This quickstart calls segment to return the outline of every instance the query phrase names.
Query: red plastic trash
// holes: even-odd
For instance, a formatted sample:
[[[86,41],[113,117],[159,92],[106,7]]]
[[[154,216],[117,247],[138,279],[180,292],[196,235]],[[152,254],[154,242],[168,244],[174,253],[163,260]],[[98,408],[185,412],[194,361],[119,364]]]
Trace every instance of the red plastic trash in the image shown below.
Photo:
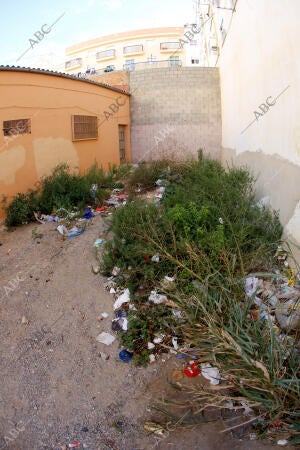
[[[189,365],[184,368],[184,372],[186,376],[191,377],[195,377],[199,375],[200,373],[200,371],[197,366],[197,363],[193,361],[190,361]]]

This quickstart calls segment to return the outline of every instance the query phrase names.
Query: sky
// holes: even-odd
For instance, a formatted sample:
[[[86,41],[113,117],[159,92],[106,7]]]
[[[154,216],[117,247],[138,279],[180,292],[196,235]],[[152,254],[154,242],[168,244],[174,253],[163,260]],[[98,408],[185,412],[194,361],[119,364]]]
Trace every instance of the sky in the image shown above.
[[[150,28],[164,26],[182,26],[186,23],[194,21],[193,0],[13,0],[9,1],[0,0],[2,21],[0,31],[1,42],[0,53],[0,65],[10,65],[32,67],[52,68],[59,70],[64,59],[65,48],[80,42],[109,34],[145,28]],[[46,33],[41,33],[42,28]]]

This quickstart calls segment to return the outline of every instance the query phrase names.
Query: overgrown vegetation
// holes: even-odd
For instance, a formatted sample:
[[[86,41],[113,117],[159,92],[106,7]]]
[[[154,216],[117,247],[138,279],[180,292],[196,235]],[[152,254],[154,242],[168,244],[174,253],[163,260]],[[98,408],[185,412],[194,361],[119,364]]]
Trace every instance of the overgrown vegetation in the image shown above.
[[[273,423],[282,430],[295,427],[300,416],[299,405],[300,392],[299,369],[299,352],[296,347],[300,330],[279,337],[280,331],[271,320],[253,320],[251,314],[252,300],[245,297],[245,276],[262,270],[276,284],[278,280],[278,262],[274,257],[277,248],[281,241],[282,228],[276,212],[257,205],[254,190],[254,178],[246,168],[224,170],[217,161],[201,160],[180,165],[168,164],[142,165],[129,177],[132,186],[143,183],[142,174],[146,177],[146,187],[152,186],[157,178],[166,189],[162,201],[156,205],[144,199],[133,199],[124,207],[116,210],[110,222],[113,238],[106,243],[103,259],[103,271],[110,274],[116,265],[121,271],[115,279],[120,286],[129,288],[136,309],[131,310],[128,320],[128,331],[120,335],[123,344],[133,352],[137,363],[146,364],[150,353],[146,343],[163,333],[164,339],[159,351],[167,351],[172,345],[172,337],[177,337],[181,343],[185,343],[185,355],[193,354],[198,362],[208,362],[221,369],[223,378],[227,380],[225,388],[208,392],[190,388],[189,393],[193,399],[191,414],[198,414],[210,405],[221,409],[241,408],[241,400],[256,410],[260,432],[264,433]],[[148,300],[150,292],[154,290],[168,296],[168,302],[156,306]],[[168,286],[164,281],[165,276],[172,277],[174,283]]]
[[[159,280],[161,276],[174,275],[180,280],[180,287],[186,289],[194,277],[203,283],[209,275],[211,284],[227,276],[226,284],[233,278],[263,267],[268,268],[273,264],[272,258],[280,240],[282,229],[276,213],[256,206],[254,194],[254,179],[246,169],[232,169],[226,172],[217,161],[204,161],[199,163],[189,163],[180,167],[180,173],[174,173],[171,169],[159,174],[166,184],[166,190],[161,204],[157,206],[143,200],[135,199],[114,213],[110,228],[114,235],[113,239],[107,244],[104,260],[104,270],[108,272],[116,265],[126,271],[128,266],[132,267],[126,282],[132,289],[145,282],[149,288]],[[160,254],[160,264],[149,264],[147,260],[156,253]]]
[[[50,214],[61,208],[69,210],[75,207],[82,210],[87,203],[95,202],[96,205],[102,204],[103,200],[109,195],[107,190],[119,187],[123,185],[119,180],[123,178],[125,174],[129,172],[130,166],[123,166],[119,168],[115,166],[111,166],[107,172],[95,164],[83,175],[78,174],[71,171],[67,164],[60,164],[53,169],[52,173],[48,176],[41,178],[37,184],[36,189],[32,189],[25,193],[17,193],[8,205],[6,205],[6,199],[3,200],[6,216],[6,225],[9,227],[15,226],[29,222],[34,219],[33,212],[40,212],[44,214]],[[95,199],[91,195],[91,187],[95,183],[98,187]]]

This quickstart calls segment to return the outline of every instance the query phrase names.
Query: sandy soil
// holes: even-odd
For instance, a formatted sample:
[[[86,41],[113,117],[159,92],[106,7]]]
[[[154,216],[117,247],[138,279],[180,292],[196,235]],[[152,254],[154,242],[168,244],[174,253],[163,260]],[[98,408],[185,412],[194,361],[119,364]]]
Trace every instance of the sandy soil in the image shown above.
[[[113,315],[113,298],[104,288],[105,278],[92,273],[91,266],[94,261],[93,242],[106,227],[99,216],[90,221],[84,233],[79,237],[63,241],[53,224],[32,224],[21,227],[12,232],[0,231],[0,241],[4,242],[0,249],[0,329],[1,339],[0,362],[0,449],[26,450],[59,449],[70,442],[79,441],[82,448],[93,450],[104,449],[140,450],[161,449],[199,449],[203,450],[228,449],[256,450],[274,448],[269,444],[246,440],[242,441],[229,434],[219,434],[225,425],[219,421],[203,425],[195,431],[173,432],[164,438],[158,439],[144,431],[143,424],[151,415],[150,406],[153,399],[168,389],[167,381],[175,366],[181,364],[173,357],[165,363],[157,363],[146,368],[135,368],[132,363],[124,363],[118,360],[119,345],[117,340],[109,347],[97,342],[95,338],[102,331],[111,332],[111,319]],[[110,317],[100,322],[96,319],[102,311],[108,312]],[[40,239],[33,239],[31,231],[35,229],[44,236]],[[101,351],[111,356],[107,361],[98,356]],[[23,315],[30,320],[28,324],[21,324]],[[122,426],[116,427],[118,421]]]

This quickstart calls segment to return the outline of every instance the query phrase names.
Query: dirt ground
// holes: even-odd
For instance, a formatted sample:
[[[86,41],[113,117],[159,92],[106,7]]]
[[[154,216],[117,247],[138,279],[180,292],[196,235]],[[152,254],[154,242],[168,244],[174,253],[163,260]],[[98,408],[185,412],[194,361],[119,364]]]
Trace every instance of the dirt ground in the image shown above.
[[[96,336],[103,331],[111,332],[111,320],[113,316],[113,298],[104,288],[105,278],[92,273],[91,266],[94,261],[93,242],[106,227],[100,216],[91,219],[83,235],[63,241],[54,224],[30,224],[19,228],[12,232],[0,231],[0,240],[3,244],[0,248],[0,329],[1,339],[0,362],[0,449],[27,450],[60,449],[72,442],[79,441],[82,448],[93,450],[103,449],[138,450],[164,449],[177,450],[192,449],[211,450],[258,450],[275,448],[271,444],[247,440],[240,440],[229,433],[220,433],[225,424],[220,421],[201,425],[197,430],[172,432],[159,440],[142,429],[144,422],[151,417],[151,401],[168,389],[167,380],[176,365],[180,368],[180,363],[174,356],[165,362],[156,363],[146,368],[137,368],[131,363],[124,363],[118,360],[119,345],[117,339],[110,347],[96,342]],[[103,310],[109,313],[109,317],[100,322],[96,319]],[[32,232],[35,228],[44,237],[33,240]],[[98,356],[101,351],[111,356],[107,361]],[[22,324],[23,315],[29,320],[28,324]]]

